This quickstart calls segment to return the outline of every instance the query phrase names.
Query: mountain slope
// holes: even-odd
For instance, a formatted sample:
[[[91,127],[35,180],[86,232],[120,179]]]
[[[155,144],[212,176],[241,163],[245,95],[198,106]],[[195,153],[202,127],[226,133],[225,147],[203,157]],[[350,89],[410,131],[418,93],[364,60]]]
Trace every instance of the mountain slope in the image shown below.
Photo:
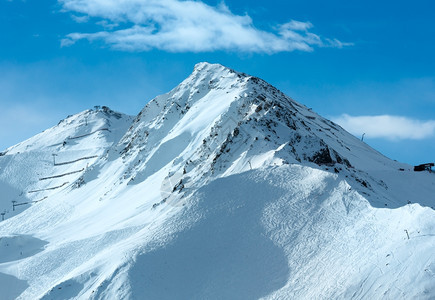
[[[411,172],[410,166],[389,160],[336,125],[301,105],[260,79],[217,65],[203,63],[196,65],[192,74],[172,91],[153,100],[133,119],[106,109],[86,112],[72,117],[40,135],[7,150],[0,158],[2,192],[8,190],[8,199],[38,200],[23,211],[21,205],[0,224],[0,285],[10,285],[8,298],[41,299],[184,299],[381,298],[412,298],[430,299],[435,296],[434,215],[432,195],[435,191],[434,174]],[[51,154],[57,154],[55,166]]]
[[[5,194],[0,201],[0,210],[9,212],[4,217],[9,217],[16,214],[11,208],[11,201],[16,201],[17,204],[45,199],[58,190],[66,187],[77,179],[83,171],[94,163],[114,144],[118,142],[131,123],[132,117],[112,111],[107,107],[88,110],[60,121],[58,125],[43,132],[21,143],[6,150],[0,158],[0,186]],[[15,211],[20,212],[29,205],[18,205]]]

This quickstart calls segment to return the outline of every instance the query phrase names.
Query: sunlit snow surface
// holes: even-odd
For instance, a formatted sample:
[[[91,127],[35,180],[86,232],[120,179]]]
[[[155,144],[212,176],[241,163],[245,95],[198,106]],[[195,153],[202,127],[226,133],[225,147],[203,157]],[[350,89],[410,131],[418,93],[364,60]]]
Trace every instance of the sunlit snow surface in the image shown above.
[[[4,213],[5,221],[0,222],[0,299],[353,299],[434,299],[435,292],[435,174],[413,172],[411,166],[389,160],[333,123],[319,116],[261,80],[220,66],[201,63],[187,79],[172,91],[153,100],[135,118],[114,112],[105,107],[89,110],[61,121],[58,125],[0,154],[0,211]]]

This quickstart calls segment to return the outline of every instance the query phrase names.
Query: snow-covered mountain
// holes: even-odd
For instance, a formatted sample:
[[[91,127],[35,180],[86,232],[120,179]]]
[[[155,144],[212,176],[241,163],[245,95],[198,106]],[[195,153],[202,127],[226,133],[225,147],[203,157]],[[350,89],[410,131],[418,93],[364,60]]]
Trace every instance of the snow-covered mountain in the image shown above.
[[[413,298],[430,299],[435,298],[435,178],[434,174],[413,172],[410,166],[388,159],[335,124],[323,118],[260,79],[215,64],[199,63],[189,77],[173,90],[150,101],[135,118],[111,111],[106,107],[89,110],[61,121],[57,126],[0,153],[0,210],[5,220],[0,223],[0,283],[3,299],[345,299]]]

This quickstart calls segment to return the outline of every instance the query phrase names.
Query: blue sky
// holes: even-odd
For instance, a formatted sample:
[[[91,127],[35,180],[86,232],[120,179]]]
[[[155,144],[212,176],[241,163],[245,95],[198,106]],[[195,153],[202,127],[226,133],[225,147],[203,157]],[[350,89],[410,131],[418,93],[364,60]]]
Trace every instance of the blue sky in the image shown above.
[[[116,110],[134,115],[151,99],[170,90],[190,74],[195,63],[202,61],[217,63],[263,78],[296,100],[312,108],[316,112],[337,122],[357,136],[365,132],[365,141],[390,158],[413,164],[435,160],[435,3],[431,1],[301,1],[254,1],[242,0],[224,1],[132,0],[117,1],[109,0],[0,0],[0,148],[4,149],[43,130],[56,124],[62,118],[97,105],[106,105]]]

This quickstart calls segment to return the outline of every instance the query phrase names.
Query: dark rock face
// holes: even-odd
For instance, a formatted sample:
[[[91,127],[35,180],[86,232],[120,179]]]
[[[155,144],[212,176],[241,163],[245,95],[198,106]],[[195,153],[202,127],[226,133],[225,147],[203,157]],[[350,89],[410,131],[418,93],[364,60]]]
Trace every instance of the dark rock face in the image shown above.
[[[332,160],[329,149],[330,148],[326,147],[321,149],[311,157],[308,158],[309,161],[317,164],[318,165],[333,165],[335,162]]]

